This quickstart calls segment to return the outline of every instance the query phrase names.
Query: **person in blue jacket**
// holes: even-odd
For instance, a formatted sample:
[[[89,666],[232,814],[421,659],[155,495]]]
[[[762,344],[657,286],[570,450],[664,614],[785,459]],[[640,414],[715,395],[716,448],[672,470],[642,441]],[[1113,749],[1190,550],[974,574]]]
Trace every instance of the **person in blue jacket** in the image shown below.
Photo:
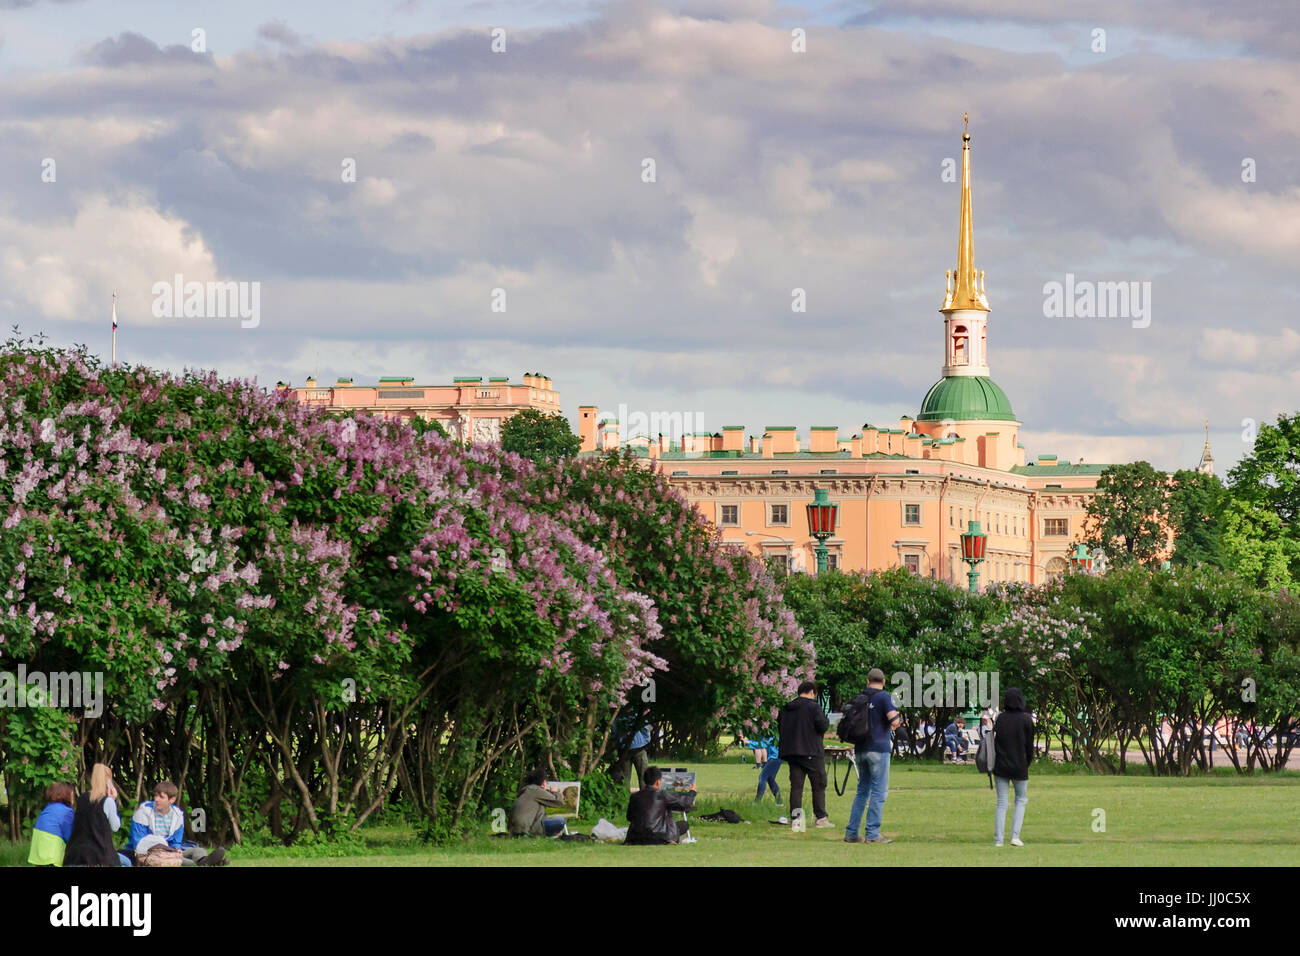
[[[74,816],[74,784],[67,782],[57,782],[47,787],[44,795],[47,803],[35,822],[28,862],[33,865],[48,866],[62,866],[67,843],[72,831]]]
[[[755,761],[760,770],[755,802],[761,801],[766,788],[770,787],[775,801],[779,804],[781,800],[780,789],[776,778],[783,762],[779,759],[779,749],[775,738],[770,736],[757,740],[741,739],[746,746],[755,751]],[[760,752],[767,758],[764,762],[759,760]]]
[[[154,791],[154,800],[142,802],[133,814],[126,854],[133,856],[138,845],[143,838],[152,834],[162,838],[173,848],[183,852],[183,865],[219,866],[226,855],[224,848],[219,847],[210,854],[204,848],[184,843],[185,816],[182,810],[176,803],[180,792],[174,783],[165,779],[157,784]]]

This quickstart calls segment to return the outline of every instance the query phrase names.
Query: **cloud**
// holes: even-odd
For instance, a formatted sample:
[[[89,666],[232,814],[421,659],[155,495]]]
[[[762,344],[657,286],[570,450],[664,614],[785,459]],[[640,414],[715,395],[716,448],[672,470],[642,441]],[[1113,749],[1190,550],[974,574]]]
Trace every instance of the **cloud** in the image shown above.
[[[992,372],[1026,425],[1022,437],[1032,455],[1038,435],[1095,436],[1084,455],[1149,438],[1164,456],[1205,417],[1264,419],[1295,406],[1292,269],[1300,243],[1300,88],[1294,65],[1262,54],[1177,58],[1139,51],[1072,66],[1047,42],[1028,52],[1000,46],[995,22],[1014,20],[1057,31],[1074,25],[1033,4],[975,2],[984,42],[948,40],[899,23],[905,8],[888,2],[857,28],[809,24],[808,53],[792,52],[785,9],[769,3],[617,4],[576,23],[511,31],[507,53],[492,54],[486,26],[348,42],[315,42],[272,20],[258,35],[279,44],[210,57],[127,33],[97,43],[78,66],[14,78],[0,113],[0,320],[47,321],[70,330],[102,312],[103,287],[193,270],[264,283],[263,326],[242,340],[208,340],[187,359],[231,363],[225,370],[274,382],[322,354],[321,373],[362,375],[392,359],[418,378],[448,378],[471,360],[504,375],[544,366],[570,404],[668,400],[723,421],[761,427],[759,407],[802,427],[835,414],[846,434],[869,418],[915,412],[942,363],[942,273],[955,264],[958,188],[942,176],[946,160],[961,160],[961,112],[971,111],[977,266],[987,271]],[[1042,285],[1070,273],[1091,279],[1152,281],[1153,324],[1044,319]],[[1265,11],[1233,6],[1230,32],[1259,47]],[[926,2],[905,15],[962,18],[969,6]],[[188,346],[159,327],[156,360],[175,361]],[[59,183],[39,183],[39,157],[59,159]],[[104,242],[110,223],[131,224],[130,241]],[[1182,20],[1203,22],[1216,7],[1194,3]],[[1242,157],[1257,160],[1257,182],[1241,181]],[[507,291],[507,312],[490,311],[495,288]],[[806,294],[807,312],[792,310],[792,290]],[[1114,24],[1140,23],[1116,4]],[[642,179],[645,159],[655,160],[655,181]]]
[[[257,33],[259,38],[276,43],[287,49],[295,49],[303,46],[304,40],[302,36],[290,28],[284,20],[271,20],[259,26]]]
[[[143,35],[132,32],[125,32],[116,37],[98,42],[84,54],[83,61],[89,64],[107,67],[121,67],[133,65],[190,64],[207,60],[207,54],[195,53],[189,46],[175,45],[162,48]]]

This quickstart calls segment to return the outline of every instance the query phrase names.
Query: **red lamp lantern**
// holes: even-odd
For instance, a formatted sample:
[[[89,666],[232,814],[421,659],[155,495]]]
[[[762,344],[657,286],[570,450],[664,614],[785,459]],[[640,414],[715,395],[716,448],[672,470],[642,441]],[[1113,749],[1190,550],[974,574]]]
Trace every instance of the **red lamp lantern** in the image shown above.
[[[979,521],[968,521],[968,531],[960,536],[962,555],[963,561],[968,564],[968,588],[972,594],[978,591],[978,564],[985,559],[987,536],[981,530]]]
[[[1076,544],[1075,552],[1069,558],[1072,568],[1077,571],[1091,571],[1093,564],[1093,559],[1091,555],[1087,550],[1084,544],[1081,542]]]
[[[838,509],[838,505],[830,503],[827,489],[819,488],[815,490],[814,501],[806,506],[809,533],[818,541],[816,549],[817,571],[819,575],[827,571],[828,559],[828,551],[825,541],[835,533]]]
[[[810,534],[815,537],[829,537],[834,533],[837,519],[838,505],[829,502],[828,491],[819,487],[815,492],[814,502],[806,506]]]

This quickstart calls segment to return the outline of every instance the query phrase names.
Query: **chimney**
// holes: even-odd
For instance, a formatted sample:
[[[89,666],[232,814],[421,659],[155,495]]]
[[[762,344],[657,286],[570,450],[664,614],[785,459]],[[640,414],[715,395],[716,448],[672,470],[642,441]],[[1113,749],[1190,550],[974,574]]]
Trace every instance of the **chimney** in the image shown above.
[[[761,454],[761,439],[757,436],[749,436],[749,450],[750,454]]]
[[[598,410],[596,406],[579,406],[579,426],[578,433],[581,440],[580,452],[586,452],[595,451],[597,446],[596,415]]]
[[[764,441],[765,457],[769,443],[772,447],[772,454],[797,452],[796,432],[794,426],[766,426]],[[771,441],[767,441],[770,435]]]
[[[720,450],[728,451],[743,452],[744,448],[744,426],[724,426],[722,433]]]
[[[832,454],[838,452],[838,429],[834,426],[812,426],[810,432],[809,451],[814,454]]]

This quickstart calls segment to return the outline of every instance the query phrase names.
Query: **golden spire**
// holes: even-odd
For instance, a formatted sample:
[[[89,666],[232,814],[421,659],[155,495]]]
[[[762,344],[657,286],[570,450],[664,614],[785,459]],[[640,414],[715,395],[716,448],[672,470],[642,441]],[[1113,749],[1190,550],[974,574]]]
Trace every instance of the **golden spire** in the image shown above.
[[[973,238],[970,186],[970,136],[968,128],[968,114],[964,113],[963,149],[958,259],[956,272],[946,284],[946,293],[942,310],[967,309],[989,311],[987,300],[984,294],[983,275],[974,268]]]

